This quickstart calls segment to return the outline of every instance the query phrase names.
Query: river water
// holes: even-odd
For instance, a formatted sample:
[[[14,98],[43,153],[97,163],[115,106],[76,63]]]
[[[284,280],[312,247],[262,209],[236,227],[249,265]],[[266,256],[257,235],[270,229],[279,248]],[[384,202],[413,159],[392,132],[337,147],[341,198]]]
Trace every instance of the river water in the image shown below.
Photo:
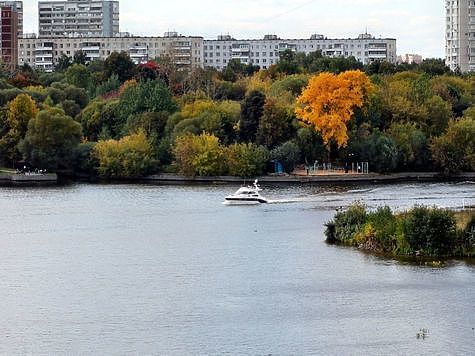
[[[411,265],[367,255],[354,250],[329,246],[324,243],[323,224],[333,216],[335,209],[360,199],[371,207],[387,204],[398,209],[418,204],[458,207],[475,204],[475,185],[469,182],[458,184],[411,184],[343,187],[295,186],[265,187],[265,195],[272,200],[271,204],[251,207],[226,207],[221,204],[223,197],[238,188],[234,186],[161,186],[76,184],[62,187],[32,188],[0,188],[0,354],[89,354],[112,355],[132,354],[185,355],[383,355],[387,354],[450,355],[469,355],[475,351],[475,265],[468,261],[453,261],[440,268]],[[415,337],[421,328],[428,329],[427,339]]]

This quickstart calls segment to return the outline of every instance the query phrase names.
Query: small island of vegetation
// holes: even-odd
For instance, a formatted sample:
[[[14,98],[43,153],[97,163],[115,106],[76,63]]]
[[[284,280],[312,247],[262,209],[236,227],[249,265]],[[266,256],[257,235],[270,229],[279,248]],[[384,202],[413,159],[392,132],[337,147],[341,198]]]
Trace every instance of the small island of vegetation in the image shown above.
[[[346,210],[338,212],[332,221],[327,223],[325,232],[328,243],[358,248],[362,250],[391,257],[452,258],[475,258],[475,212],[469,211],[455,212],[445,209],[433,207],[417,206],[407,211],[395,213],[388,207],[382,207],[370,212],[364,204],[356,202]]]

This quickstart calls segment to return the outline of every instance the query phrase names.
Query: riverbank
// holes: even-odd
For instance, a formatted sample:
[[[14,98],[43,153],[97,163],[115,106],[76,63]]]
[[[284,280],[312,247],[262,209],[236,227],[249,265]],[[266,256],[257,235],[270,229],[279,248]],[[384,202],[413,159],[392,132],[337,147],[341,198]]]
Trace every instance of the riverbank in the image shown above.
[[[58,176],[56,173],[38,174],[20,174],[5,172],[0,172],[0,184],[18,185],[39,184],[58,184]]]
[[[339,174],[317,175],[270,175],[258,177],[259,181],[264,184],[294,184],[317,183],[337,184],[338,183],[388,183],[411,182],[459,181],[475,181],[475,172],[469,173],[464,173],[452,176],[443,176],[439,173],[427,172],[407,172],[405,173],[396,173],[387,175],[375,174]],[[244,179],[239,177],[220,176],[214,177],[188,177],[172,174],[160,174],[136,179],[139,181],[154,183],[175,184],[204,183],[242,183]]]

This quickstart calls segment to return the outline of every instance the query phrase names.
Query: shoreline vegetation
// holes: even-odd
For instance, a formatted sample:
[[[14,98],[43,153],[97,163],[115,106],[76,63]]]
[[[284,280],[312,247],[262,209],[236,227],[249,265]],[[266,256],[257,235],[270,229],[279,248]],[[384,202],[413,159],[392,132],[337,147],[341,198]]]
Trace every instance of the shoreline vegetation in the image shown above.
[[[137,179],[168,173],[185,176],[192,180],[196,177],[232,176],[250,178],[275,173],[290,173],[300,166],[318,171],[329,169],[386,174],[404,172],[436,172],[449,176],[463,172],[475,172],[475,76],[452,72],[442,60],[428,59],[419,65],[376,62],[364,65],[353,58],[325,58],[320,51],[308,54],[283,51],[277,64],[264,69],[232,60],[222,71],[206,68],[182,70],[165,58],[157,58],[137,66],[126,53],[113,53],[105,60],[88,61],[81,53],[73,58],[63,56],[53,73],[46,73],[24,65],[12,71],[4,70],[0,74],[0,166],[50,172],[94,179]]]
[[[465,258],[475,258],[475,211],[471,210],[453,211],[436,207],[416,206],[411,209],[400,212],[393,212],[388,206],[380,207],[370,212],[362,202],[356,202],[345,210],[337,212],[334,218],[326,224],[325,235],[329,244],[356,248],[361,251],[397,259],[419,259],[423,260]]]

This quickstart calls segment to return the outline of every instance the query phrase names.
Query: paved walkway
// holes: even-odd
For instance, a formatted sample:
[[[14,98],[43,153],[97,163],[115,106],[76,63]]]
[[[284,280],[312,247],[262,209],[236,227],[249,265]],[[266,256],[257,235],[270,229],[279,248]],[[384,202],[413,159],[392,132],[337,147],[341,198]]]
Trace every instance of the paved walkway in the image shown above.
[[[475,181],[475,173],[466,173],[450,177],[446,177],[442,176],[438,173],[414,172],[390,174],[391,175],[370,174],[366,175],[362,174],[347,174],[343,173],[329,174],[319,174],[307,175],[305,171],[305,174],[282,175],[272,175],[257,177],[261,183],[353,183],[351,182],[360,183],[364,182],[369,183],[385,183],[411,181]],[[244,179],[239,177],[230,177],[226,176],[212,177],[187,177],[171,174],[159,174],[139,179],[148,182],[175,183],[191,183],[195,182],[210,183],[242,183]]]

